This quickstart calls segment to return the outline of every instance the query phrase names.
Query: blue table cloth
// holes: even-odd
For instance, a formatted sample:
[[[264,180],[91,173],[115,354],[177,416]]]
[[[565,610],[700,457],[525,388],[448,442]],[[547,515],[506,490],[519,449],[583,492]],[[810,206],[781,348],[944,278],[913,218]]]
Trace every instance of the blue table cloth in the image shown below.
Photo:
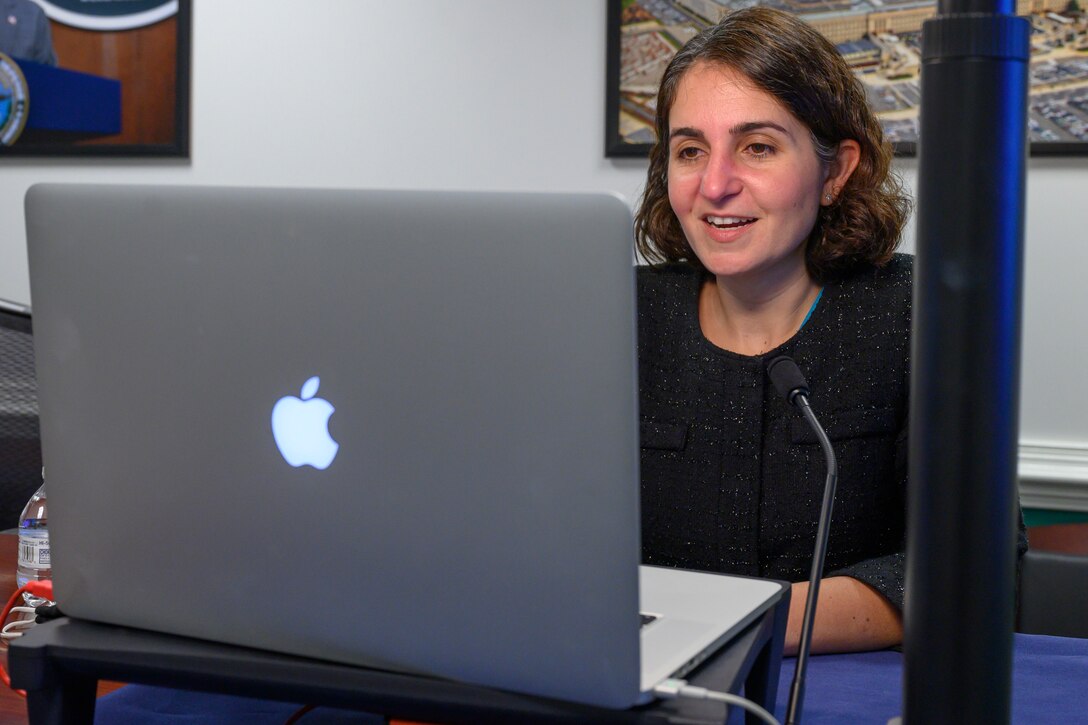
[[[813,656],[808,667],[803,723],[807,725],[839,725],[858,723],[882,725],[902,712],[902,656],[899,652],[885,651],[856,654]],[[1088,640],[1017,634],[1014,639],[1012,709],[1012,722],[1018,725],[1068,725],[1088,722]],[[201,725],[244,723],[283,725],[302,705],[192,692],[132,684],[98,700],[95,722],[101,725],[128,723],[181,723]],[[330,725],[340,723],[383,723],[383,717],[330,708],[315,708],[298,719],[299,725]],[[783,661],[776,713],[777,718],[783,719],[795,662],[793,658]]]

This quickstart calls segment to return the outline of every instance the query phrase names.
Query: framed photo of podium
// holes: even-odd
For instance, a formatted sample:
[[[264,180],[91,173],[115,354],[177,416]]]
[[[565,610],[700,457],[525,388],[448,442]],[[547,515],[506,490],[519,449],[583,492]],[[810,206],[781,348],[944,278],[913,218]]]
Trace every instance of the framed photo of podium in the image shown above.
[[[853,2],[826,2],[759,0],[763,4],[791,11],[822,32],[839,50],[862,83],[870,102],[898,156],[914,156],[917,151],[921,89],[921,25],[937,13],[937,0],[857,0]],[[608,0],[606,131],[606,157],[647,156],[653,142],[656,95],[665,66],[686,41],[730,11],[753,4],[751,0]],[[1088,155],[1088,17],[1086,0],[1016,0],[1016,13],[1030,20],[1032,37],[1029,77],[1028,121],[1031,155]]]
[[[115,156],[142,157],[189,157],[190,130],[190,67],[193,0],[125,0],[118,2],[75,0],[5,0],[0,10],[0,157]]]

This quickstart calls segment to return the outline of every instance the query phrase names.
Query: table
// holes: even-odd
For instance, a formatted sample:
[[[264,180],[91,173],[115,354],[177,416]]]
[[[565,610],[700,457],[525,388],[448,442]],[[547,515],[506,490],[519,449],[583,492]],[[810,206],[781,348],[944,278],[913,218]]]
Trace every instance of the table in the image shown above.
[[[856,654],[815,656],[809,663],[803,723],[807,725],[884,725],[891,717],[901,714],[902,655],[894,650]],[[1088,721],[1088,640],[1017,634],[1014,638],[1013,666],[1012,721],[1015,725],[1069,725]],[[160,686],[131,685],[99,699],[95,722],[99,725],[142,723],[153,725],[244,723],[282,725],[298,709],[300,704],[249,699],[245,690],[233,689],[229,681],[221,688],[244,696],[188,692]],[[367,718],[333,707],[320,707],[301,718],[298,725],[329,725],[347,722],[382,723],[380,718]],[[784,716],[794,660],[783,661],[775,713],[780,719]],[[722,721],[723,706],[705,701],[695,722]],[[569,722],[608,722],[600,717],[587,718],[585,711],[572,706],[561,717]],[[505,722],[533,722],[536,718],[522,709],[514,718],[500,718]],[[458,717],[446,722],[490,722],[487,718],[469,717],[463,709]],[[395,685],[384,695],[392,700],[412,697]],[[618,713],[611,721],[631,721],[627,713]],[[474,694],[468,693],[464,705],[472,709]],[[430,711],[416,711],[423,720]]]

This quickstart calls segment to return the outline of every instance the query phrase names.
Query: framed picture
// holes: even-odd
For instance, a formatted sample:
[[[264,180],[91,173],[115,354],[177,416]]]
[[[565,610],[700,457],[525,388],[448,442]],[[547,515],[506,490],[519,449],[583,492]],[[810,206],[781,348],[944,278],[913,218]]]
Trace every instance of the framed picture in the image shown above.
[[[0,156],[138,156],[189,157],[190,73],[192,0],[136,0],[88,2],[84,0],[4,0],[0,5]]]
[[[937,13],[936,0],[857,0],[853,2],[782,0],[754,3],[750,0],[608,0],[606,157],[646,156],[654,140],[654,117],[657,91],[665,66],[687,40],[732,10],[760,3],[798,14],[834,42],[861,81],[897,155],[910,157],[916,153],[920,102],[920,36],[923,22]],[[1017,0],[1017,12],[1032,22],[1029,117],[1031,155],[1088,155],[1088,15],[1080,9],[1085,0]]]

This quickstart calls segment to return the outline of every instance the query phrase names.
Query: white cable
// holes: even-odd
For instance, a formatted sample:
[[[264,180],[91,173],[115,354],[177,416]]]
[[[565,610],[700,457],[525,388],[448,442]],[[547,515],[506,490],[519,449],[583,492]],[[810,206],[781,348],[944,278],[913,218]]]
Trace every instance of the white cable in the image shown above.
[[[757,704],[742,697],[728,693],[709,690],[705,688],[689,685],[686,681],[670,678],[654,688],[654,693],[665,699],[671,699],[679,697],[686,697],[692,699],[707,699],[741,707],[757,716],[769,725],[781,725],[771,713]]]
[[[37,623],[33,617],[28,619],[21,619],[10,622],[0,630],[0,638],[7,639],[14,639],[22,636],[22,632],[14,631],[32,628]],[[14,614],[18,613],[36,615],[35,609],[31,607],[13,607],[9,614]]]
[[[8,623],[4,628],[3,632],[12,629],[27,629],[32,627],[36,624],[34,620],[19,620],[17,621]]]
[[[22,620],[10,623],[0,630],[0,637],[7,639],[13,639],[22,636],[22,631],[18,632],[14,630],[23,630],[32,628],[36,623],[32,620]]]
[[[32,628],[35,624],[34,620],[19,620],[19,621],[8,623],[0,632],[7,632],[19,629],[27,629]]]

